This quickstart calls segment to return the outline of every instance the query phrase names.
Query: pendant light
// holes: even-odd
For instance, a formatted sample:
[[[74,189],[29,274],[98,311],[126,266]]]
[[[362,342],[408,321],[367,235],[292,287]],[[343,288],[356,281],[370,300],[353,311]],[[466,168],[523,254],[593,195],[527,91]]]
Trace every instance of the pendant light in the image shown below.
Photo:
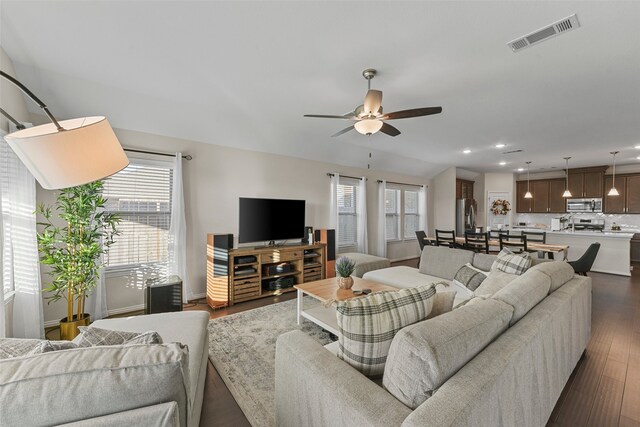
[[[572,157],[565,157],[566,165],[566,181],[565,190],[562,196],[563,198],[567,198],[572,197],[572,195],[568,187],[568,174],[569,166],[568,168],[569,159]]]
[[[532,194],[530,191],[530,167],[531,161],[528,161],[526,162],[527,166],[527,191],[524,196],[525,199],[529,199],[533,198]]]
[[[619,193],[615,186],[615,164],[616,166],[615,160],[616,156],[619,152],[620,151],[609,152],[613,155],[613,170],[612,187],[608,193],[608,196],[619,196]]]

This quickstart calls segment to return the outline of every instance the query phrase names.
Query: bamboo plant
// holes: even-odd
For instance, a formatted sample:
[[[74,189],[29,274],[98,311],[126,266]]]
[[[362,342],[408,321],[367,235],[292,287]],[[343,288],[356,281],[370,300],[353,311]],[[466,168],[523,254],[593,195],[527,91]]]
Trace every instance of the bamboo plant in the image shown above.
[[[51,293],[46,296],[50,303],[65,298],[67,303],[67,319],[61,319],[61,323],[83,320],[85,316],[85,304],[86,298],[96,286],[100,269],[103,265],[102,256],[108,253],[109,248],[114,242],[114,237],[119,234],[117,227],[120,220],[117,214],[104,212],[106,199],[102,197],[103,181],[94,182],[60,190],[53,208],[40,203],[36,211],[44,220],[38,223],[43,231],[37,235],[38,248],[41,254],[41,263],[50,267],[48,273],[53,278],[45,291]],[[57,226],[58,220],[54,218],[54,211],[65,226]]]

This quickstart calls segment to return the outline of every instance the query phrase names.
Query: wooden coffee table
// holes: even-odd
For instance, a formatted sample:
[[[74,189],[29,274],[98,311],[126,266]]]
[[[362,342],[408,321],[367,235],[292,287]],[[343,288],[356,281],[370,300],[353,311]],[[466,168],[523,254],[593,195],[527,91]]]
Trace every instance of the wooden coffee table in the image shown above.
[[[395,291],[399,289],[394,287],[371,281],[355,277],[352,289],[340,289],[337,282],[337,278],[330,278],[306,283],[294,286],[297,290],[297,321],[298,325],[302,324],[303,318],[305,318],[337,336],[339,335],[335,306],[332,304],[327,307],[323,306],[329,301],[344,301],[353,298],[357,298],[364,295],[354,295],[352,290],[370,289],[372,293],[383,291]],[[305,310],[303,306],[303,296],[306,294],[318,300],[323,304]]]

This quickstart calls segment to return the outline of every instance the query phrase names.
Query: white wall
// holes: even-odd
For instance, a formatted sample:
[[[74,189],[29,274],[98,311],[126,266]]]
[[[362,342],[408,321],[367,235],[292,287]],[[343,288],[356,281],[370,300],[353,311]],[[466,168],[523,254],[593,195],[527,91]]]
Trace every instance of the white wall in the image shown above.
[[[24,96],[18,88],[4,78],[0,78],[0,105],[6,112],[19,121],[28,121],[29,117]],[[0,69],[15,77],[15,73],[13,63],[4,50],[0,46]],[[5,304],[5,310],[4,314],[5,320],[5,331],[8,331],[7,336],[13,328],[13,297]],[[9,130],[9,121],[4,116],[0,114],[0,128],[8,132]],[[0,258],[1,260],[2,242],[2,233],[0,233]],[[0,277],[2,277],[2,262],[0,262]],[[0,304],[4,304],[4,301],[0,301]],[[0,224],[2,219],[0,215]]]
[[[187,240],[187,256],[194,294],[204,294],[206,283],[206,233],[233,233],[237,243],[238,225],[238,197],[294,198],[306,200],[306,224],[319,228],[328,227],[330,188],[326,172],[336,172],[346,175],[368,177],[367,187],[368,231],[370,251],[375,247],[377,240],[377,179],[432,186],[429,179],[379,171],[345,167],[326,163],[207,144],[132,131],[116,129],[116,133],[124,147],[165,152],[181,152],[191,154],[194,160],[183,162],[186,213],[188,233]],[[109,278],[107,285],[107,298],[109,311],[125,311],[143,304],[142,282],[129,277]],[[388,257],[393,260],[419,256],[418,242],[414,240],[409,242],[389,244]],[[45,321],[53,322],[64,316],[64,303],[45,304]],[[38,200],[51,204],[55,199],[55,193],[38,187]],[[433,204],[429,188],[428,207]]]
[[[433,178],[433,229],[450,230],[455,229],[456,190],[456,167],[450,167]],[[433,231],[429,234],[434,235]]]

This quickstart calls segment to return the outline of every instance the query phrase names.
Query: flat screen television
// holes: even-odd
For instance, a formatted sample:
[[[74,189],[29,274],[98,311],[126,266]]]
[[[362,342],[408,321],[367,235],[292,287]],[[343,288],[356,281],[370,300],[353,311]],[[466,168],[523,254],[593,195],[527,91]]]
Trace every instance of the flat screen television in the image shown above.
[[[239,243],[244,243],[293,239],[300,239],[304,237],[305,215],[305,200],[246,198],[239,198]]]

